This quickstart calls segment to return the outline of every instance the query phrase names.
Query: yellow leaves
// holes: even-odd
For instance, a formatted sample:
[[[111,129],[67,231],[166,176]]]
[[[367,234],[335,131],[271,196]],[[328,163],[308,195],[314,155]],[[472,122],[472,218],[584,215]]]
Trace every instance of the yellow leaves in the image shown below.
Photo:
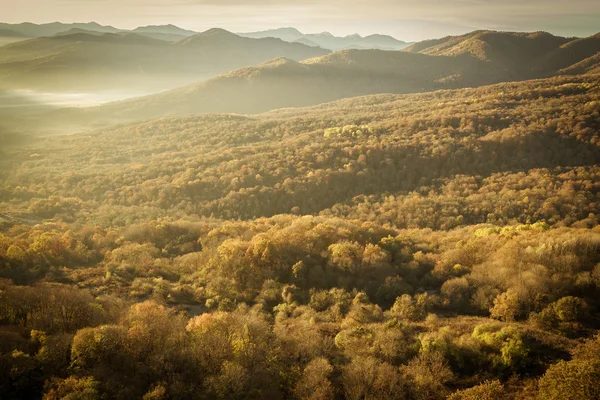
[[[26,252],[20,247],[16,245],[13,245],[9,246],[6,252],[6,256],[10,259],[20,262],[21,262],[25,261],[26,257]]]
[[[250,331],[249,327],[246,323],[240,331],[236,331],[230,336],[229,340],[231,344],[234,356],[239,359],[245,359],[245,360],[254,358],[256,355],[258,347],[257,343],[253,342]]]
[[[334,342],[336,347],[341,350],[352,356],[363,355],[369,355],[373,353],[373,349],[371,349],[375,338],[374,331],[365,326],[355,326],[343,330],[335,336]]]
[[[329,254],[329,262],[334,266],[342,270],[351,272],[354,268],[358,267],[363,255],[364,249],[359,243],[355,242],[345,241],[333,244],[328,247]]]
[[[485,237],[495,234],[499,234],[501,232],[501,228],[499,227],[490,227],[486,228],[481,228],[476,230],[474,234],[474,236],[478,238]]]
[[[324,138],[331,138],[336,137],[340,138],[344,137],[353,138],[362,138],[379,133],[379,130],[375,128],[368,125],[347,125],[342,127],[338,127],[328,128],[324,130]]]
[[[504,388],[498,379],[493,381],[487,381],[479,385],[466,389],[457,391],[447,398],[449,400],[495,400],[500,398],[504,393]]]
[[[246,251],[248,247],[248,243],[238,239],[227,239],[218,247],[217,251],[220,257],[225,261],[229,261],[239,257],[242,257]]]

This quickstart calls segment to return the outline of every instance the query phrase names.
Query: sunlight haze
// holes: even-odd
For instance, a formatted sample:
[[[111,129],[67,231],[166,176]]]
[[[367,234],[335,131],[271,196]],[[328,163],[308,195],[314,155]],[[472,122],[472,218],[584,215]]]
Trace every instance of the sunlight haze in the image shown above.
[[[0,0],[0,14],[5,22],[15,22],[29,21],[34,23],[95,21],[101,24],[109,24],[121,28],[134,28],[141,25],[174,24],[184,28],[200,31],[215,27],[220,27],[236,32],[242,32],[292,26],[304,32],[315,32],[328,31],[336,35],[385,33],[406,41],[414,41],[483,29],[514,31],[542,30],[565,36],[588,36],[600,29],[600,6],[597,0],[528,0],[524,1],[466,0],[441,1],[437,0],[410,1],[404,0],[380,0],[366,1],[360,0],[292,1],[252,0],[244,1],[184,0],[20,0],[17,8],[14,1]]]

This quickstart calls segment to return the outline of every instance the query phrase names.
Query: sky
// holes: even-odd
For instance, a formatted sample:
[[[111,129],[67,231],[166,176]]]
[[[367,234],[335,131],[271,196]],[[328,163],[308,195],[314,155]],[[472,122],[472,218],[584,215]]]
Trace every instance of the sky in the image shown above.
[[[126,29],[147,25],[170,24],[197,31],[203,31],[213,27],[219,27],[235,32],[247,32],[282,27],[293,26],[306,33],[328,31],[336,35],[358,34],[365,35],[376,33],[388,34],[405,41],[414,41],[464,33],[479,29],[514,31],[535,31],[542,30],[564,36],[588,36],[600,32],[600,0],[278,0],[0,0],[0,22],[16,23],[25,21],[37,23],[54,22],[94,22]]]

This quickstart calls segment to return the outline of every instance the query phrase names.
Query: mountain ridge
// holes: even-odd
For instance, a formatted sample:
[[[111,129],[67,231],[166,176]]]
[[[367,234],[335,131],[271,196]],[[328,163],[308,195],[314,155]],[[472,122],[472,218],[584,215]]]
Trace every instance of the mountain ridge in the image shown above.
[[[294,28],[288,27],[255,32],[238,33],[239,35],[247,37],[258,38],[274,37],[285,41],[292,42],[303,40],[312,42],[321,47],[334,51],[340,50],[353,47],[358,47],[368,49],[395,50],[400,50],[405,48],[411,44],[396,39],[391,36],[376,34],[370,35],[363,37],[357,33],[341,37],[335,36],[329,32],[325,32],[309,34],[305,34]]]

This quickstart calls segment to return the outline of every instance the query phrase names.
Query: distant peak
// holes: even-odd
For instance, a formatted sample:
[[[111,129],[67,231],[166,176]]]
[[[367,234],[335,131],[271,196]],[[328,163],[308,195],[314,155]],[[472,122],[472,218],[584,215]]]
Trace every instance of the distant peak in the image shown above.
[[[366,38],[389,38],[396,39],[389,35],[377,34],[373,34],[365,37]]]
[[[224,41],[238,39],[242,37],[223,29],[219,28],[213,28],[204,32],[193,35],[186,38],[177,43],[185,45],[198,43],[199,44],[214,41],[220,42]]]
[[[134,30],[138,29],[139,30],[147,28],[167,27],[175,27],[174,25],[170,24],[168,25],[147,25],[138,27],[135,29]]]
[[[303,34],[297,29],[293,27],[282,27],[284,28],[274,29],[271,31],[284,31],[301,35]]]
[[[199,35],[204,36],[214,36],[219,35],[238,36],[233,33],[224,29],[220,28],[212,28],[208,30],[199,34]]]

